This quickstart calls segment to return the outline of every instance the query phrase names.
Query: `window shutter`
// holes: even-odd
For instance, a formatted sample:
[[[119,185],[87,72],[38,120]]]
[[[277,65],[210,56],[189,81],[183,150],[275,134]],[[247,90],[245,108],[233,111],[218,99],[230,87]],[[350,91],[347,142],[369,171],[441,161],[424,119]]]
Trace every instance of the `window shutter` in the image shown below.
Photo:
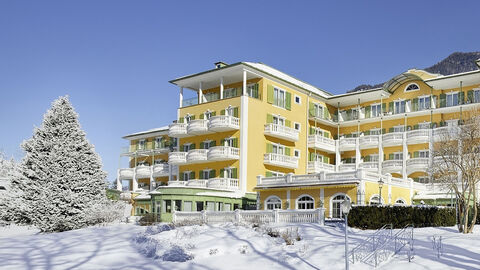
[[[178,123],[184,123],[184,117],[180,117],[178,121]]]
[[[238,118],[238,107],[236,107],[233,109],[233,113],[234,115],[233,116]]]
[[[291,121],[289,120],[285,120],[285,126],[290,127],[291,127]]]
[[[273,175],[271,171],[266,171],[265,175],[267,176],[265,177],[272,177]]]
[[[311,117],[315,116],[315,110],[314,103],[310,102],[309,103],[309,116]]]
[[[465,96],[464,92],[459,92],[458,96],[459,102],[459,104],[463,104],[465,103],[465,99],[464,96]]]
[[[368,130],[364,132],[365,137],[366,136],[370,135],[370,131]]]
[[[184,179],[184,173],[182,173],[184,172],[180,173],[179,178],[180,181],[183,181]]]
[[[200,171],[199,178],[200,179],[205,179],[203,178],[204,176],[204,171]]]
[[[363,157],[362,158],[364,162],[369,162],[370,160],[370,156],[365,156]]]
[[[210,147],[212,147],[216,146],[216,141],[214,140],[210,142]]]
[[[191,118],[191,120],[195,120],[195,115],[192,115]]]
[[[269,114],[267,114],[267,122],[268,124],[273,123],[273,115]]]
[[[412,111],[418,111],[418,100],[419,100],[418,98],[414,98],[412,102]]]
[[[220,115],[225,115],[225,109],[222,109],[220,113]]]
[[[291,152],[290,154],[291,150],[289,147],[285,147],[285,154],[286,156],[290,156]]]
[[[328,157],[324,156],[323,157],[323,163],[328,164],[329,162],[328,161]]]
[[[267,85],[267,102],[271,104],[275,103],[274,102],[274,87],[271,85]]]
[[[196,149],[195,146],[195,144],[191,144],[191,148],[189,149]]]
[[[381,129],[381,134],[386,134],[386,129],[384,128]]]
[[[309,134],[311,135],[315,134],[315,128],[311,127],[309,127]]]
[[[232,178],[237,179],[238,178],[237,175],[237,168],[232,168]]]
[[[212,111],[214,112],[211,112],[211,116],[216,116],[216,111]]]
[[[221,178],[225,178],[225,170],[223,167],[221,170],[220,168],[220,173],[219,177]]]
[[[419,157],[419,153],[420,152],[416,151],[414,153],[414,158],[415,158]]]
[[[408,158],[413,157],[411,153],[412,152],[408,152]]]
[[[415,130],[419,129],[419,125],[417,124],[416,123],[413,127],[413,130]]]
[[[309,155],[309,161],[315,161],[315,153],[314,152],[310,152]]]
[[[259,97],[259,85],[260,84],[256,83],[253,88],[253,97],[258,99]]]
[[[221,139],[220,142],[220,146],[225,146],[225,139]]]
[[[389,133],[390,133],[394,132],[394,128],[392,127],[389,128]]]
[[[200,149],[204,149],[204,145],[205,146],[204,142],[201,142],[200,145]]]
[[[266,153],[272,153],[273,151],[273,145],[269,143],[267,143],[266,146]]]
[[[204,119],[204,114],[200,114],[199,117],[199,119]]]
[[[287,110],[291,110],[291,94],[290,92],[286,92],[285,107]]]
[[[393,102],[389,102],[389,112],[393,112],[394,110],[394,103]]]
[[[371,116],[371,106],[366,106],[365,109],[365,116],[366,118],[370,118]]]
[[[233,141],[233,147],[238,148],[238,138],[234,138]]]
[[[329,119],[330,114],[327,108],[328,107],[324,107],[323,109],[324,115],[324,119]]]
[[[195,172],[193,171],[191,172],[190,173],[190,179],[195,179]]]
[[[329,137],[329,132],[325,131],[324,130],[323,135],[325,138],[329,138],[330,136]]]
[[[216,172],[215,170],[210,170],[209,174],[209,178],[215,178]]]
[[[440,107],[446,107],[446,94],[440,94]]]
[[[467,93],[467,102],[470,103],[474,103],[474,94],[473,90],[469,90]]]
[[[394,159],[394,155],[395,154],[391,153],[389,155],[389,160],[393,160]]]

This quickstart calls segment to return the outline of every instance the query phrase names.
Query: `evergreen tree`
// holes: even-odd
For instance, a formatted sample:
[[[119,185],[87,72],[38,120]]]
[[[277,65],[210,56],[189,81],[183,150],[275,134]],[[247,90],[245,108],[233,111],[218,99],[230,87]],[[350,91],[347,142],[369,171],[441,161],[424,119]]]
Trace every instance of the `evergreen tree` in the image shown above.
[[[43,122],[40,128],[35,128],[32,138],[23,142],[22,146],[26,154],[21,165],[22,177],[16,178],[14,182],[23,192],[22,196],[27,206],[27,216],[31,223],[43,231],[64,231],[84,227],[93,223],[94,216],[99,204],[107,203],[105,192],[105,182],[106,174],[102,169],[102,163],[100,158],[96,153],[93,145],[89,143],[78,121],[78,116],[67,97],[61,97],[53,102],[51,107],[44,116]]]

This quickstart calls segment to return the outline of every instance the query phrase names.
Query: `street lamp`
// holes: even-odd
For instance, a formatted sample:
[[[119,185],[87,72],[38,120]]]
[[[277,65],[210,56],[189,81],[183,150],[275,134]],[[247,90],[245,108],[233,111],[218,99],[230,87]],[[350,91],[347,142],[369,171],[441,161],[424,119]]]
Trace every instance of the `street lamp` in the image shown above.
[[[379,192],[379,205],[382,205],[382,193],[381,193],[384,182],[381,177],[378,182]]]
[[[349,212],[351,209],[351,203],[350,201],[346,196],[344,200],[341,204],[341,207],[342,211],[345,216],[345,269],[348,270],[349,268],[348,249],[348,216]]]

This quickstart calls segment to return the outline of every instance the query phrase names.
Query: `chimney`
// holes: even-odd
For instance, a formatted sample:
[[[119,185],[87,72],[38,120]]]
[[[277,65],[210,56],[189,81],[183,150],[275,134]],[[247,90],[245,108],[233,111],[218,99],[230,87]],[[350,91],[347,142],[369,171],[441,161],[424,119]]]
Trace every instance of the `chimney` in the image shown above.
[[[216,70],[217,69],[227,66],[227,64],[223,62],[219,61],[221,62],[216,62],[215,65]]]

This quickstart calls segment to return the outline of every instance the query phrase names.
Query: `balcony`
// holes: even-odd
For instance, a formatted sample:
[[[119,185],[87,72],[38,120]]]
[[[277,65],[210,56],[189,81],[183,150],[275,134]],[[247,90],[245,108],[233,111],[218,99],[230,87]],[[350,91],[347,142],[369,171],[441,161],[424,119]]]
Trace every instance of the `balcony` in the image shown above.
[[[155,164],[157,165],[153,165],[152,171],[153,177],[164,177],[169,175],[169,164]]]
[[[307,173],[311,174],[314,173],[318,173],[322,171],[333,172],[335,171],[335,166],[331,164],[324,163],[320,161],[309,161],[307,167]]]
[[[279,154],[271,153],[266,153],[268,154],[264,154],[264,164],[294,169],[298,168],[298,158],[296,157]]]
[[[459,131],[460,131],[458,127],[454,127],[444,126],[445,127],[441,127],[434,129],[433,133],[434,135],[434,140],[437,141],[443,141],[457,138]]]
[[[429,142],[429,138],[430,130],[428,129],[419,129],[417,130],[413,130],[408,132],[407,135],[407,144],[414,144],[427,143]]]
[[[184,182],[186,182],[186,186],[191,187],[207,188],[207,184],[208,180],[204,179],[192,179],[190,180]]]
[[[211,188],[218,189],[237,190],[239,189],[239,181],[238,179],[228,178],[210,178],[212,179],[208,179],[208,187]]]
[[[276,124],[266,124],[265,127],[264,134],[270,136],[290,141],[298,141],[299,135],[299,131],[289,127]]]
[[[407,174],[410,174],[416,172],[427,172],[427,170],[429,166],[429,158],[411,158],[406,161],[407,169]]]
[[[119,178],[122,179],[133,179],[133,175],[134,169],[132,168],[122,168],[124,169],[119,169]]]
[[[328,138],[325,137],[321,135],[309,135],[308,138],[308,147],[331,153],[335,153],[335,140]]]
[[[216,146],[208,149],[208,152],[207,157],[209,161],[214,161],[233,160],[238,160],[239,158],[239,149],[237,148],[226,146]]]
[[[383,173],[401,173],[402,171],[403,165],[403,161],[401,160],[387,160],[382,163],[382,167]]]
[[[169,158],[168,162],[173,165],[184,164],[186,163],[187,152],[170,152],[169,154]]]
[[[403,132],[391,132],[393,133],[384,134],[383,137],[383,146],[395,146],[402,145],[403,143]]]
[[[151,167],[149,166],[144,166],[140,165],[135,168],[135,175],[136,179],[146,178],[150,178],[151,174]]]
[[[366,135],[368,136],[363,136],[359,138],[360,149],[377,148],[378,148],[379,144],[379,135]]]
[[[341,138],[339,144],[340,151],[350,151],[355,150],[356,146],[356,138]]]
[[[207,155],[208,149],[193,149],[187,152],[189,153],[186,155],[186,159],[187,163],[199,163],[207,161]]]
[[[367,162],[363,162],[359,164],[359,168],[364,169],[370,171],[377,171],[379,167],[379,162],[377,161],[371,161]]]
[[[208,129],[208,124],[209,120],[201,119],[197,120],[191,120],[188,124],[187,131],[188,135],[199,135],[211,133]]]
[[[234,130],[238,130],[239,128],[239,118],[231,116],[222,115],[220,116],[215,116],[211,117],[209,121],[208,128],[210,131],[219,132],[229,131]]]
[[[350,165],[350,163],[348,164],[340,164],[339,166],[339,170],[340,172],[349,171],[355,171],[356,169],[356,164],[352,163]]]
[[[188,124],[184,123],[174,123],[169,125],[169,129],[168,136],[171,137],[180,138],[189,136],[187,134],[187,128]]]

